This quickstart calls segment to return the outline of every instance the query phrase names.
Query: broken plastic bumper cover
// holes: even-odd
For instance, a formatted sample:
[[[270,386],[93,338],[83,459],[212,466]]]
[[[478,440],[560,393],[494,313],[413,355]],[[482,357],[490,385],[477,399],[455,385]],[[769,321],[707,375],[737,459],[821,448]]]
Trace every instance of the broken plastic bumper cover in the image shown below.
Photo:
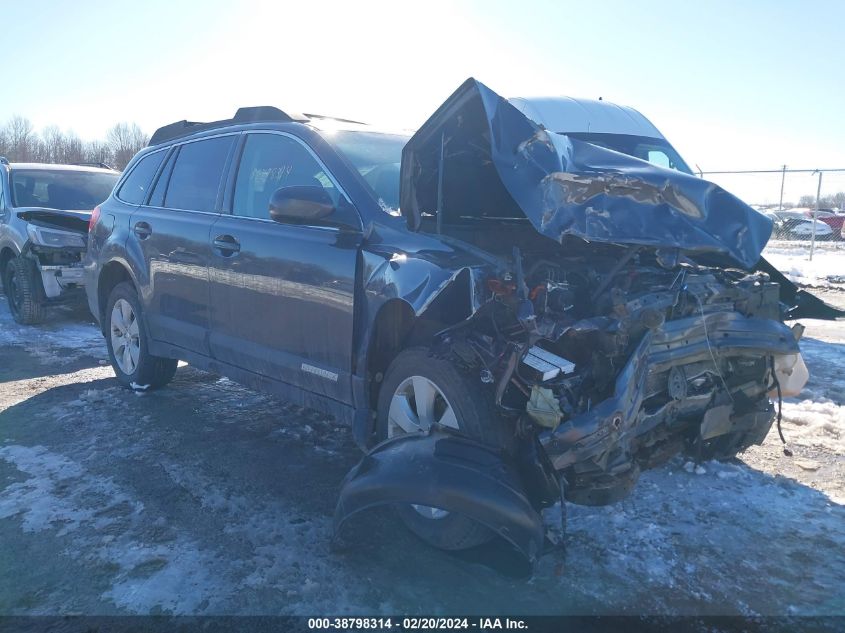
[[[635,454],[634,444],[640,436],[654,428],[662,416],[671,415],[671,411],[666,410],[650,415],[642,408],[646,380],[649,374],[724,355],[734,357],[780,356],[798,353],[798,344],[790,329],[784,324],[773,320],[745,317],[739,313],[721,312],[699,317],[676,320],[663,325],[661,329],[645,336],[617,376],[613,395],[590,409],[540,436],[540,440],[556,470],[562,470],[575,464],[592,460],[597,463],[611,458],[611,449],[617,458]],[[770,422],[772,418],[772,409],[749,413],[729,418],[723,433],[756,421],[761,414]],[[616,466],[623,471],[634,469],[637,465],[622,461]],[[601,463],[606,470],[613,470],[613,464]]]
[[[434,431],[428,435],[416,434],[403,435],[379,444],[348,474],[343,484],[334,517],[335,536],[339,533],[344,523],[353,515],[363,510],[381,505],[412,504],[432,506],[468,517],[484,525],[508,542],[530,562],[534,562],[543,549],[544,529],[541,517],[529,500],[516,469],[496,450],[473,441],[441,431]]]

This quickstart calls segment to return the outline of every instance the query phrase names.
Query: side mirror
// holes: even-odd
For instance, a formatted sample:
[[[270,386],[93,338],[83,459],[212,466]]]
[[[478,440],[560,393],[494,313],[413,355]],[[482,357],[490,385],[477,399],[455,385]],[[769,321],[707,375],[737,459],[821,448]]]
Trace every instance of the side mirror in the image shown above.
[[[327,192],[320,186],[288,186],[277,189],[270,198],[269,205],[269,215],[272,220],[282,223],[302,223],[306,224],[318,222],[335,212],[335,206]]]

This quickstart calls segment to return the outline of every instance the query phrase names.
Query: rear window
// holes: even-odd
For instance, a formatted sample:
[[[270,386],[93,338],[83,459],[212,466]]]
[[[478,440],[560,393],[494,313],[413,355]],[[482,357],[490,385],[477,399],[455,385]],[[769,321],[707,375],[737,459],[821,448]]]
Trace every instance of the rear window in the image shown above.
[[[620,134],[600,133],[574,133],[562,132],[568,136],[643,160],[660,167],[673,169],[689,174],[694,173],[676,151],[665,139]]]
[[[137,205],[143,202],[149,189],[152,180],[166,153],[165,151],[159,151],[142,158],[132,170],[121,187],[118,193],[118,198],[128,203]]]
[[[163,206],[167,208],[215,212],[218,192],[228,156],[234,140],[235,136],[226,136],[184,144],[180,150],[171,174]]]
[[[119,177],[117,173],[70,170],[44,169],[13,169],[11,173],[11,201],[13,207],[37,207],[68,210],[90,210],[108,198]]]

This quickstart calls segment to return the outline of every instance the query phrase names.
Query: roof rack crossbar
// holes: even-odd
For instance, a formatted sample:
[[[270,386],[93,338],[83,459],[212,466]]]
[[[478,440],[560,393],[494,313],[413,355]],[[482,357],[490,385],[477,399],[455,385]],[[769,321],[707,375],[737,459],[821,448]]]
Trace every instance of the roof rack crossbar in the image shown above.
[[[183,120],[166,125],[157,129],[150,139],[148,146],[157,145],[166,141],[207,130],[234,124],[241,124],[266,121],[271,122],[283,122],[306,121],[307,117],[300,115],[288,114],[273,106],[240,107],[232,119],[228,119],[211,122],[198,122]]]
[[[251,107],[242,107],[237,110],[232,120],[234,122],[276,121],[283,122],[290,122],[294,120],[291,116],[277,108],[272,106],[255,106]]]

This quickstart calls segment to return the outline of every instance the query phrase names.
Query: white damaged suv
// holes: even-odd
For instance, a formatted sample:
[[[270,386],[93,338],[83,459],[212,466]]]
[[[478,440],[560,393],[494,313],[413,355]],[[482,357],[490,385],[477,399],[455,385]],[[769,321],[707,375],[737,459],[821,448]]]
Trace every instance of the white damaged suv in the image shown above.
[[[84,297],[82,259],[87,243],[87,230],[92,208],[108,197],[120,174],[105,166],[11,163],[0,157],[0,275],[12,315],[20,324],[34,324],[43,320],[46,306]]]

